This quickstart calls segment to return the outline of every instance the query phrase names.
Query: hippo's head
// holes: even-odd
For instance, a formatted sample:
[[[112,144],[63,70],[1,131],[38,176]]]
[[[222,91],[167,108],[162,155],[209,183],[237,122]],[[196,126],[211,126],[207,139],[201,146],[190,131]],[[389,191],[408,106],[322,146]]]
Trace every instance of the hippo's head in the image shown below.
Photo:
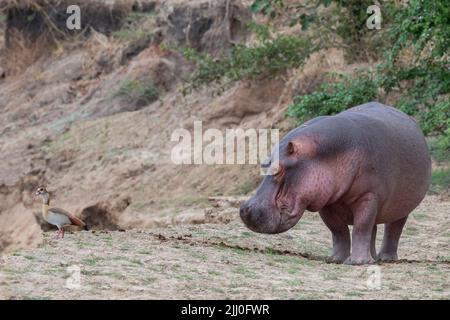
[[[310,198],[314,196],[314,178],[315,174],[311,175],[312,172],[317,172],[313,163],[317,148],[315,141],[311,138],[297,134],[296,131],[292,131],[279,142],[272,152],[271,157],[264,162],[261,167],[267,170],[267,174],[258,188],[255,195],[251,197],[248,201],[242,204],[240,208],[240,214],[241,218],[247,227],[253,231],[263,233],[280,233],[286,231],[295,225],[302,216],[306,208],[310,203]]]

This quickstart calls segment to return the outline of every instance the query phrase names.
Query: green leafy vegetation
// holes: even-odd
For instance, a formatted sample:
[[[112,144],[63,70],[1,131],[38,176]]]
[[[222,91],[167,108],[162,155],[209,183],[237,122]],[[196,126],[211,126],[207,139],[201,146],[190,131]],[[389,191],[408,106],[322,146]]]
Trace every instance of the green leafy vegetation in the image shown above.
[[[124,81],[120,87],[113,96],[113,98],[120,97],[124,98],[129,101],[141,105],[146,105],[158,99],[159,94],[158,89],[154,86],[152,82],[145,82],[138,80],[131,80],[129,79]]]
[[[184,53],[186,57],[196,63],[197,69],[191,80],[192,87],[195,89],[213,83],[220,84],[224,81],[234,82],[239,80],[248,79],[255,79],[273,76],[287,69],[294,69],[302,66],[312,51],[312,46],[308,38],[288,35],[277,35],[272,37],[267,27],[253,24],[249,26],[258,35],[258,42],[254,45],[248,45],[238,44],[233,47],[230,57],[226,57],[221,59],[214,59],[208,55],[197,52],[195,49],[186,49]]]
[[[120,40],[127,41],[135,40],[140,39],[144,37],[151,36],[151,33],[147,31],[140,29],[135,30],[127,28],[123,28],[114,32],[113,33],[113,37],[114,37]]]
[[[382,16],[382,29],[369,29],[366,24],[371,12],[366,9],[374,3],[370,0],[313,0],[296,3],[288,3],[282,0],[254,0],[250,8],[254,14],[263,14],[272,19],[288,17],[291,27],[300,23],[303,33],[293,35],[273,34],[269,23],[262,25],[251,23],[248,27],[258,36],[255,44],[237,44],[228,57],[217,59],[191,49],[185,50],[185,56],[196,63],[197,69],[190,82],[191,88],[196,89],[205,85],[229,83],[241,80],[254,80],[271,77],[287,70],[302,67],[312,52],[327,48],[344,48],[348,61],[376,61],[373,70],[359,71],[352,75],[329,75],[328,80],[311,93],[294,97],[292,105],[288,108],[287,115],[296,118],[300,122],[322,115],[333,115],[353,106],[374,100],[392,103],[396,107],[416,119],[427,136],[437,136],[433,152],[443,159],[450,160],[450,2],[444,0],[436,1],[411,0],[408,4],[397,4],[392,1],[379,1]]]
[[[447,129],[441,137],[437,143],[438,154],[441,159],[446,159],[446,161],[450,161],[450,122]]]
[[[262,13],[269,16],[274,17],[276,16],[278,11],[284,6],[283,0],[255,0],[250,7],[251,11],[254,13]]]
[[[365,76],[360,78],[350,77],[343,75],[338,75],[341,82],[333,83],[327,83],[320,85],[318,90],[310,94],[297,96],[294,99],[294,103],[288,107],[287,115],[295,117],[302,122],[306,121],[319,115],[334,115],[348,108],[374,99],[377,95],[377,87],[370,77],[366,74]]]
[[[446,1],[425,2],[418,0],[412,0],[410,5],[396,8],[396,14],[394,20],[389,26],[387,33],[392,44],[386,51],[384,57],[374,72],[359,73],[354,78],[343,77],[339,83],[325,84],[320,86],[318,90],[307,95],[295,97],[294,102],[289,108],[287,114],[295,117],[301,122],[316,116],[334,114],[352,106],[372,100],[378,100],[383,101],[388,94],[394,93],[398,96],[394,106],[417,119],[426,135],[439,135],[439,140],[435,145],[442,157],[450,158],[450,72],[449,67],[450,27],[450,3]],[[411,58],[405,59],[405,55]]]
[[[269,17],[274,18],[281,16],[289,21],[290,26],[300,24],[302,31],[309,31],[318,48],[340,47],[344,49],[347,59],[353,61],[358,60],[375,59],[379,57],[383,54],[383,49],[387,44],[384,32],[379,30],[375,31],[366,27],[366,23],[369,16],[368,7],[375,3],[371,0],[311,0],[289,3],[282,0],[255,0],[251,6],[253,13],[261,13]],[[382,21],[383,25],[388,24],[392,21],[396,13],[394,2],[389,0],[382,0],[377,2],[383,10],[382,15]]]
[[[432,172],[432,184],[431,191],[437,193],[444,191],[446,191],[450,186],[450,168],[445,168],[447,169],[437,169]]]
[[[425,134],[435,134],[442,135],[441,141],[437,144],[442,148],[449,149],[450,99],[450,58],[449,54],[450,42],[450,3],[446,1],[437,1],[427,2],[414,0],[407,6],[398,10],[398,15],[390,29],[390,35],[394,45],[387,53],[384,61],[380,66],[380,85],[388,92],[396,89],[402,93],[395,106],[408,114],[417,118]],[[405,63],[401,57],[408,53],[411,58]]]
[[[148,36],[152,35],[151,31],[143,26],[143,22],[150,17],[156,14],[153,12],[131,12],[126,17],[122,27],[118,30],[113,32],[112,35],[115,38],[122,41],[130,41],[139,39]]]

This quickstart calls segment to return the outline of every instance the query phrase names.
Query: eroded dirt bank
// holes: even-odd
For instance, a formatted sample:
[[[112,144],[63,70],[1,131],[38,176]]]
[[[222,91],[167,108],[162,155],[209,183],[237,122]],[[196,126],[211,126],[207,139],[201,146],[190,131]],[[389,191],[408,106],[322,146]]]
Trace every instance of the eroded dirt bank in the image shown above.
[[[74,36],[57,33],[56,42],[53,28],[59,26],[66,13],[62,9],[67,2],[41,0],[36,2],[22,1],[0,1],[0,16],[0,38],[4,34],[8,41],[0,41],[0,250],[37,246],[42,240],[40,229],[48,229],[40,217],[40,204],[32,195],[38,185],[45,185],[51,193],[54,204],[85,218],[99,229],[111,229],[152,226],[154,217],[169,219],[186,210],[203,209],[210,195],[246,194],[258,184],[258,169],[245,166],[175,166],[170,157],[172,131],[181,128],[191,129],[195,120],[202,120],[205,128],[270,127],[283,82],[277,78],[254,88],[238,83],[219,97],[206,90],[184,96],[181,90],[188,74],[192,72],[193,65],[183,57],[182,50],[186,45],[211,54],[226,54],[234,41],[244,41],[249,33],[240,22],[251,17],[243,1],[103,1],[99,2],[83,1],[83,12],[90,23],[84,34]],[[51,45],[36,36],[35,27],[50,41]],[[29,24],[20,23],[24,17],[29,17]]]

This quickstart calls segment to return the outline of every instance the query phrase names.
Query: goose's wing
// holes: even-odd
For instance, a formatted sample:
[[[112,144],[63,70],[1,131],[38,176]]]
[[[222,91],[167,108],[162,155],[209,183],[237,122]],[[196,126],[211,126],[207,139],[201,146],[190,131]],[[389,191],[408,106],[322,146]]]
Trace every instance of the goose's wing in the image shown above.
[[[76,226],[84,227],[85,225],[85,223],[80,219],[76,217],[64,209],[53,207],[49,209],[49,211],[56,214],[60,214],[66,216],[70,221],[73,225],[78,225]]]

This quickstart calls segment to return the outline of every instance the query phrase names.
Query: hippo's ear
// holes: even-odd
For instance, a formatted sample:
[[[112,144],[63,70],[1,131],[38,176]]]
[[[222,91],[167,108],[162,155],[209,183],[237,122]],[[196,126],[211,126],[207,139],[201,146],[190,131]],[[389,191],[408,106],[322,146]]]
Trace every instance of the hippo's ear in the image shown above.
[[[309,159],[314,157],[316,154],[317,150],[317,146],[314,140],[307,138],[302,137],[304,138],[291,140],[287,145],[286,151],[288,155],[295,155],[300,157],[307,158]]]

